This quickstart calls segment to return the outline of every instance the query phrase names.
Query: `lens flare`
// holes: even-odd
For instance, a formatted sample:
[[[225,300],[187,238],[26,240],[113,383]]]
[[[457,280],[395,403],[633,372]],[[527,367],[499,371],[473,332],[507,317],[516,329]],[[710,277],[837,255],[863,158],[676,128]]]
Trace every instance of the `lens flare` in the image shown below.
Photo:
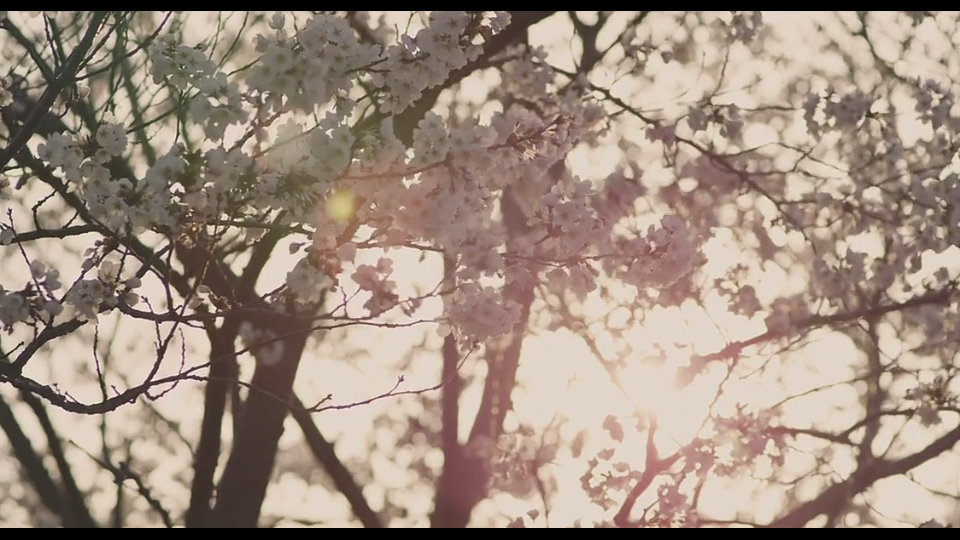
[[[356,210],[356,198],[353,193],[347,190],[340,189],[333,192],[328,198],[326,202],[326,207],[327,215],[337,221],[346,221],[352,219]]]

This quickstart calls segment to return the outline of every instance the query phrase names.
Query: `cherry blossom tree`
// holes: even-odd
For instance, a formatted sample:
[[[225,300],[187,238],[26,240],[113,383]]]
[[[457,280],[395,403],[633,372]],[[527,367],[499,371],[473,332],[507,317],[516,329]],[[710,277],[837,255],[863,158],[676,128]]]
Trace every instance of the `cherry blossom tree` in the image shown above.
[[[22,12],[1,12],[0,126],[0,427],[16,468],[0,471],[0,513],[10,525],[250,527],[294,524],[462,527],[469,525],[665,527],[938,526],[955,520],[960,499],[960,363],[960,201],[957,12],[565,12],[543,11],[327,12]],[[539,389],[558,371],[602,379],[593,393],[555,407],[543,422],[529,419]],[[305,500],[308,511],[290,512],[290,497]],[[598,421],[577,425],[578,410]]]

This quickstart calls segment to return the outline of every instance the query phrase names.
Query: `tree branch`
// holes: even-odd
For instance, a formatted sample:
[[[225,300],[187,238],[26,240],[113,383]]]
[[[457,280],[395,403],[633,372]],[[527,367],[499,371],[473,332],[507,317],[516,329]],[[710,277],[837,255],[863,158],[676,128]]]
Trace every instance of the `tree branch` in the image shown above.
[[[903,302],[879,305],[857,310],[827,315],[816,315],[804,318],[791,324],[789,328],[784,330],[770,330],[746,340],[732,342],[719,351],[699,357],[701,361],[707,362],[730,359],[736,357],[749,347],[759,345],[798,333],[828,326],[847,323],[862,319],[877,318],[896,312],[921,306],[938,304],[946,305],[957,292],[956,287],[949,287],[938,291],[932,291]]]
[[[484,51],[477,60],[460,69],[453,71],[442,84],[425,90],[419,100],[394,117],[394,134],[407,146],[412,145],[413,133],[418,124],[433,107],[443,91],[459,83],[488,62],[490,58],[500,53],[523,38],[530,27],[556,13],[556,11],[511,11],[511,23],[501,32],[484,43]],[[362,132],[386,120],[388,116],[377,113],[373,115],[359,125],[357,130]]]
[[[291,414],[301,428],[306,442],[317,461],[329,475],[338,491],[343,494],[349,503],[354,514],[365,528],[383,528],[383,524],[380,518],[370,507],[354,477],[337,456],[333,444],[327,441],[315,424],[309,412],[299,398],[293,395]]]
[[[34,134],[64,88],[75,79],[77,72],[89,51],[100,28],[110,12],[106,11],[98,11],[93,13],[91,20],[86,32],[75,49],[71,53],[55,80],[48,82],[48,86],[23,124],[8,146],[0,152],[0,170],[4,169],[9,162],[26,144]],[[4,27],[10,23],[3,21]]]
[[[277,313],[257,322],[256,327],[294,330],[294,335],[282,341],[283,350],[277,364],[271,366],[259,360],[250,384],[253,389],[245,403],[239,432],[235,434],[233,447],[217,489],[217,501],[208,525],[217,528],[256,528],[274,463],[278,444],[289,409],[289,402],[295,377],[310,331],[309,319],[288,313]]]
[[[275,459],[277,447],[288,411],[293,384],[301,357],[312,328],[310,313],[298,313],[293,300],[288,300],[285,312],[279,312],[260,298],[242,291],[239,286],[241,281],[223,262],[212,255],[209,237],[199,234],[188,243],[180,240],[176,246],[176,253],[190,275],[209,287],[212,292],[235,303],[249,303],[260,310],[259,314],[248,313],[249,320],[256,328],[270,331],[284,338],[276,343],[283,347],[278,363],[270,365],[259,360],[250,384],[251,392],[245,404],[239,430],[235,433],[233,446],[217,490],[216,504],[206,525],[213,527],[247,528],[256,527]]]
[[[80,514],[64,500],[61,490],[43,463],[41,456],[36,452],[27,436],[17,421],[11,408],[4,399],[0,396],[0,426],[7,436],[13,450],[13,455],[21,465],[25,474],[42,502],[47,508],[61,519],[64,527],[73,528],[93,528],[97,525],[89,519],[89,515]]]
[[[70,465],[66,459],[65,452],[59,436],[52,423],[43,402],[34,395],[28,392],[20,392],[20,397],[27,406],[31,408],[46,436],[48,451],[53,457],[56,463],[63,488],[64,502],[70,509],[71,513],[77,516],[83,527],[92,528],[97,526],[87,506],[84,494],[79,488],[73,475]]]
[[[960,440],[960,427],[957,427],[943,436],[921,451],[896,461],[878,461],[864,471],[863,475],[857,475],[845,481],[831,486],[814,499],[799,506],[766,526],[768,528],[799,528],[817,517],[830,511],[838,505],[842,504],[847,497],[861,493],[881,479],[903,474],[952,449]]]
[[[209,517],[214,487],[214,475],[219,461],[222,439],[222,423],[226,405],[227,394],[230,388],[231,361],[221,360],[232,352],[236,331],[231,329],[215,329],[210,332],[211,346],[209,380],[205,388],[203,416],[199,441],[194,460],[194,475],[191,488],[191,499],[185,518],[185,525],[189,528],[203,527]]]
[[[461,390],[461,383],[458,371],[460,356],[455,336],[449,333],[444,339],[442,347],[442,356],[443,362],[441,380],[445,382],[441,392],[441,448],[444,457],[443,466],[437,486],[435,509],[431,516],[431,527],[436,528],[449,528],[457,525],[464,519],[455,517],[461,515],[464,508],[471,508],[470,496],[464,497],[462,486],[464,478],[462,469],[465,462],[464,449],[459,442],[459,402]],[[444,257],[446,286],[453,286],[456,262],[449,256]]]

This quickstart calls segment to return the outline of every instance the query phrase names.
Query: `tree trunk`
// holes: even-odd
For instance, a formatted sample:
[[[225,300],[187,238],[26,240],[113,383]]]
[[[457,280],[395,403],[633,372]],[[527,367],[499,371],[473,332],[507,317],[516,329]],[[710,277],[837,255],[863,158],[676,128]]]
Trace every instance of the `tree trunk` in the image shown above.
[[[278,443],[283,431],[283,424],[288,415],[293,384],[310,329],[310,320],[277,313],[263,317],[271,320],[258,321],[257,328],[275,328],[275,335],[284,336],[282,359],[271,367],[259,361],[252,380],[250,392],[244,406],[240,429],[234,436],[233,446],[217,490],[216,501],[208,526],[218,528],[253,528],[257,526],[261,508],[273,469]]]

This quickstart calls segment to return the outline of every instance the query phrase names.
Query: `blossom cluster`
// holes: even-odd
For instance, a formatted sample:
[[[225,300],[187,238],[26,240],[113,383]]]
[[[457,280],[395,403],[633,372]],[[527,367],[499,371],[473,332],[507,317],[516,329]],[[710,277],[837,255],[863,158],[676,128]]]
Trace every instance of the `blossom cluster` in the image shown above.
[[[351,277],[360,290],[370,294],[370,297],[363,306],[371,315],[376,316],[396,306],[398,302],[398,297],[395,292],[396,283],[389,278],[393,272],[392,260],[387,258],[380,258],[376,266],[364,264],[359,265]]]
[[[915,404],[917,418],[923,426],[929,427],[939,425],[942,421],[940,414],[941,409],[953,407],[958,403],[958,397],[949,390],[949,380],[941,375],[937,375],[932,381],[918,385],[907,392],[905,398]]]
[[[154,82],[165,81],[181,92],[191,91],[190,110],[196,123],[202,126],[207,137],[214,141],[222,140],[229,125],[241,124],[248,119],[248,111],[244,108],[243,99],[239,86],[236,82],[228,81],[227,75],[199,48],[177,43],[173,36],[162,36],[149,51],[150,69]]]
[[[20,290],[12,291],[5,290],[0,284],[0,328],[8,332],[12,331],[14,325],[37,319],[42,320],[57,316],[63,311],[63,307],[54,297],[55,292],[62,288],[59,271],[55,269],[47,268],[41,261],[34,261],[30,267],[32,278],[31,282]]]
[[[49,267],[41,261],[35,260],[30,263],[31,280],[19,290],[6,290],[0,285],[0,327],[10,333],[18,323],[41,324],[48,323],[66,311],[72,316],[82,321],[96,321],[101,311],[116,308],[120,302],[132,307],[141,300],[136,291],[142,284],[139,277],[121,278],[122,265],[117,259],[96,257],[96,249],[87,250],[88,257],[83,266],[87,271],[97,266],[96,276],[91,278],[82,277],[69,286],[65,294],[58,293],[63,287],[59,270]]]
[[[150,174],[142,181],[125,177],[117,177],[110,168],[112,160],[124,154],[129,146],[125,128],[120,124],[104,122],[93,136],[93,144],[88,144],[71,134],[55,134],[38,146],[38,156],[62,174],[67,183],[68,190],[75,191],[83,198],[92,216],[111,230],[119,232],[129,229],[136,233],[154,228],[159,225],[171,225],[169,184],[158,181]]]
[[[482,339],[511,328],[516,309],[488,279],[531,283],[542,277],[554,291],[584,296],[595,290],[602,274],[640,288],[669,286],[699,264],[699,239],[676,216],[665,216],[659,225],[627,234],[620,225],[644,190],[639,169],[629,179],[618,172],[600,183],[553,171],[579,143],[596,136],[603,109],[573,91],[544,99],[556,82],[543,50],[533,50],[504,65],[502,92],[516,101],[487,122],[450,126],[438,114],[428,113],[415,131],[410,151],[394,135],[389,121],[368,132],[357,132],[348,124],[355,107],[352,92],[362,83],[383,114],[398,114],[455,71],[478,57],[483,43],[510,23],[506,12],[433,12],[422,28],[389,44],[361,39],[344,18],[321,12],[293,29],[281,13],[270,19],[270,33],[254,39],[261,60],[238,76],[228,76],[202,46],[192,47],[162,35],[148,51],[152,77],[188,95],[191,115],[213,143],[224,142],[229,126],[246,127],[262,138],[274,115],[288,119],[276,132],[276,145],[255,157],[249,146],[220,146],[188,152],[179,144],[159,158],[140,180],[119,175],[111,162],[129,151],[124,125],[106,121],[86,139],[74,134],[55,134],[39,147],[39,154],[84,200],[93,216],[113,231],[175,230],[185,219],[208,223],[221,219],[261,219],[282,212],[287,222],[313,225],[316,257],[337,261],[336,265],[301,262],[288,275],[287,285],[297,296],[313,300],[336,277],[322,274],[342,265],[341,248],[358,239],[342,235],[357,228],[350,220],[378,232],[370,246],[386,248],[414,243],[430,244],[452,257],[457,266],[444,321],[466,339]],[[843,93],[829,89],[811,95],[804,108],[810,133],[857,128],[867,121],[885,122],[872,97],[858,91]],[[859,276],[891,285],[899,267],[867,260],[848,250],[847,256],[819,269],[826,297],[839,299],[828,287]],[[940,132],[957,127],[952,91],[930,80],[916,82],[916,109],[921,119]],[[737,138],[744,123],[736,104],[689,108],[685,123],[695,135],[716,125],[722,137]],[[910,187],[917,200],[959,211],[960,205],[950,203],[960,191],[948,176],[944,182],[915,178]],[[702,155],[687,165],[686,174],[711,177],[715,188],[735,189],[742,180],[718,167],[713,157]],[[734,39],[749,41],[763,22],[759,12],[734,12],[726,23]],[[368,312],[379,314],[400,303],[392,287],[369,287]],[[942,225],[926,224],[919,213],[914,232],[927,240],[947,229],[948,238],[960,235],[960,215]],[[651,126],[647,138],[675,146],[677,126],[666,123]],[[324,204],[347,192],[351,198],[350,219],[334,216]],[[497,324],[475,322],[467,313],[489,313],[493,304],[501,306]],[[822,204],[840,204],[858,194],[817,193]],[[307,129],[292,112],[321,112],[317,126]],[[783,327],[783,310],[773,309],[769,324]],[[756,312],[756,298],[732,298]],[[787,209],[797,226],[810,220]]]
[[[87,205],[91,216],[116,233],[174,232],[191,223],[211,224],[221,219],[261,221],[282,214],[286,223],[314,227],[311,258],[301,260],[287,275],[286,288],[303,303],[315,303],[336,282],[334,273],[354,259],[360,227],[378,232],[367,247],[388,248],[416,243],[440,249],[455,262],[454,281],[448,284],[441,323],[466,343],[476,343],[511,330],[519,317],[519,306],[496,286],[497,280],[531,284],[542,277],[558,292],[584,296],[596,289],[602,273],[640,288],[666,286],[692,270],[698,261],[698,242],[674,216],[645,231],[617,229],[643,191],[639,182],[616,174],[600,185],[557,170],[572,149],[597,135],[602,108],[572,91],[548,100],[543,97],[557,77],[538,50],[506,64],[507,90],[521,101],[493,115],[488,124],[470,123],[452,126],[432,112],[418,123],[410,150],[395,136],[388,120],[373,131],[358,133],[348,124],[355,107],[350,93],[362,82],[385,114],[397,114],[481,53],[483,43],[510,23],[506,12],[433,12],[422,29],[387,46],[362,40],[343,18],[319,13],[291,33],[282,13],[270,19],[271,35],[258,35],[254,41],[261,59],[239,77],[230,77],[205,51],[162,35],[149,50],[151,76],[188,97],[191,117],[215,147],[188,151],[179,143],[157,159],[141,178],[132,178],[112,165],[130,149],[124,125],[106,121],[88,137],[57,133],[39,146],[38,154]],[[357,265],[351,279],[369,296],[363,307],[374,317],[401,304],[387,257],[375,265]],[[99,279],[78,281],[66,298],[87,319],[111,304],[114,292]],[[269,138],[266,128],[278,118],[287,118],[275,131],[275,144],[255,157],[253,147],[226,144],[229,126],[247,129],[259,139]],[[316,126],[307,129],[294,113],[323,111]]]

